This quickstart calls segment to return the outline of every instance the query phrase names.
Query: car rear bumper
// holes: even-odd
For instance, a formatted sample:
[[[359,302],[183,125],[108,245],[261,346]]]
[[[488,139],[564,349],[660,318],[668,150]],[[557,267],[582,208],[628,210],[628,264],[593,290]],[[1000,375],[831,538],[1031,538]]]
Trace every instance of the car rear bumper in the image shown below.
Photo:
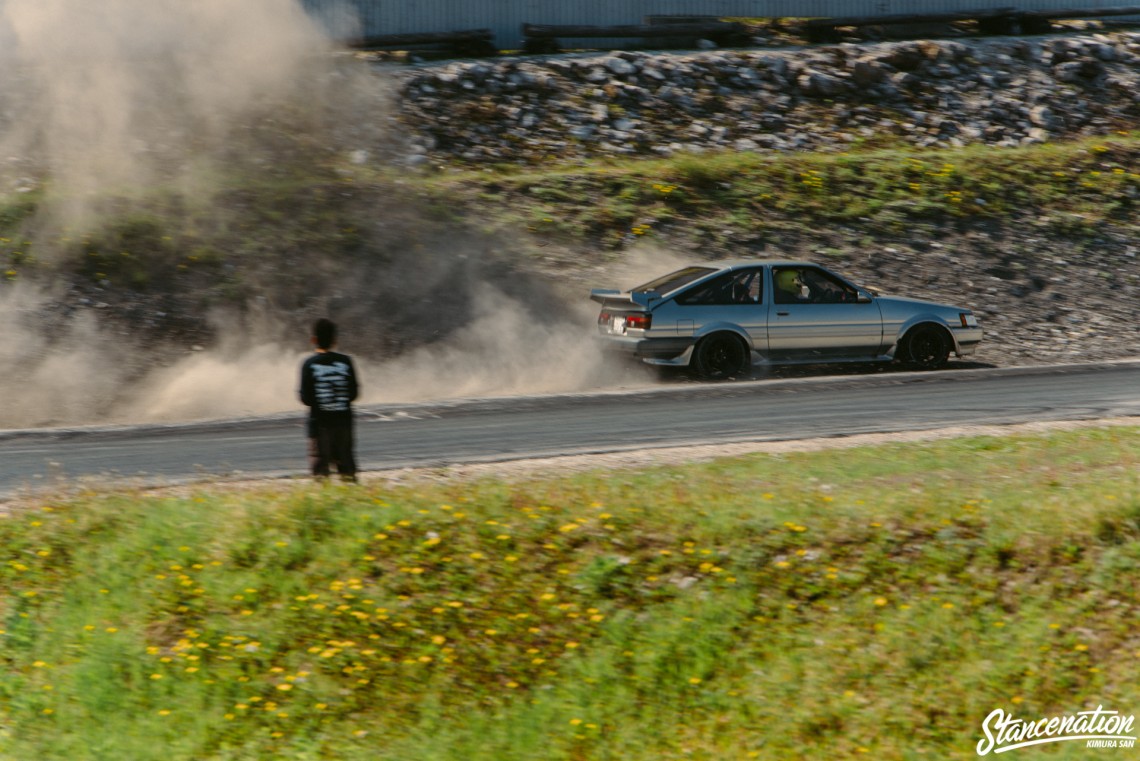
[[[645,338],[641,337],[603,335],[598,337],[598,341],[606,350],[654,363],[669,364],[685,355],[694,343],[694,339],[690,337]]]

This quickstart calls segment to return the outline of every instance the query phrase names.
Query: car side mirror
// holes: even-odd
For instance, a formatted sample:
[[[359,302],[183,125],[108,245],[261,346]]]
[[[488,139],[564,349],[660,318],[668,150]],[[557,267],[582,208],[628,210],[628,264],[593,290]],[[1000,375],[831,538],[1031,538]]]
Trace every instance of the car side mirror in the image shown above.
[[[860,290],[856,299],[856,303],[870,303],[873,301],[873,297],[870,293]]]

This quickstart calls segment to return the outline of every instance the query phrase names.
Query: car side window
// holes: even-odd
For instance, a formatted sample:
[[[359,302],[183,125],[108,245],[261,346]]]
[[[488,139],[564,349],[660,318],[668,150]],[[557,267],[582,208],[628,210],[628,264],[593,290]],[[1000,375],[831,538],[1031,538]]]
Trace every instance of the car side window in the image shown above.
[[[699,305],[723,305],[746,304],[754,305],[762,303],[762,278],[759,270],[750,269],[726,273],[707,282],[703,283],[676,297],[676,302],[684,306]]]
[[[855,289],[828,273],[812,267],[781,267],[773,270],[773,280],[775,287],[775,304],[818,304],[855,303],[858,298],[858,293]]]

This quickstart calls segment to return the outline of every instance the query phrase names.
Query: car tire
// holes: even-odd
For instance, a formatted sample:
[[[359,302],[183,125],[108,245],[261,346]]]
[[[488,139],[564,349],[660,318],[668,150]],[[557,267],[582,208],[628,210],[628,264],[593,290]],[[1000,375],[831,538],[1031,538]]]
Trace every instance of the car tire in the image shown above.
[[[710,335],[702,339],[694,349],[693,362],[696,373],[701,379],[715,381],[733,379],[746,376],[751,368],[750,350],[741,338],[733,333],[723,332]]]
[[[943,328],[933,325],[920,325],[913,329],[907,334],[905,344],[905,359],[907,364],[915,369],[926,370],[932,370],[940,368],[945,365],[949,357],[952,345],[950,337]]]

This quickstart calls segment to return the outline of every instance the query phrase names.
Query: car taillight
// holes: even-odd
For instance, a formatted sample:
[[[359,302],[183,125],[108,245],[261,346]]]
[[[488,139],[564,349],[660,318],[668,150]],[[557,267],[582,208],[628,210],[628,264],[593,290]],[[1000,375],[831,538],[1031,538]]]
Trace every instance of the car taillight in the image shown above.
[[[598,324],[608,324],[611,317],[611,314],[603,310],[599,315],[598,320]]]
[[[626,316],[626,329],[641,329],[646,330],[650,328],[651,324],[651,314],[635,314]]]

